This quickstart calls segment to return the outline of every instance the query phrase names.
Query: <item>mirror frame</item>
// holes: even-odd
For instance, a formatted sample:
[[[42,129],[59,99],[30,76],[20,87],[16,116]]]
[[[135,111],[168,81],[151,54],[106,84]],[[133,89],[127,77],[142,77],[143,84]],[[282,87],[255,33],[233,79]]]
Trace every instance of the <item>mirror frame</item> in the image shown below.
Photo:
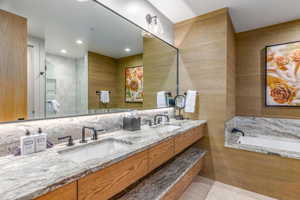
[[[40,121],[57,119],[70,118],[80,117],[89,116],[104,115],[129,112],[131,111],[116,111],[114,112],[102,113],[98,113],[73,115],[57,117],[53,117],[45,118],[47,117],[36,119],[18,120],[14,121],[0,122],[0,125],[3,124],[24,123],[36,121]],[[151,33],[154,37],[155,38],[166,44],[172,48],[176,51],[176,71],[177,69],[176,78],[176,96],[179,95],[179,49],[172,44],[164,40],[156,35]],[[149,31],[134,22],[115,11],[102,3],[101,3],[96,0],[91,0],[100,6],[104,7],[106,9],[114,14],[119,17],[131,24],[142,30],[142,31],[149,32]],[[154,108],[152,109],[143,109],[146,110],[158,110],[163,108]]]

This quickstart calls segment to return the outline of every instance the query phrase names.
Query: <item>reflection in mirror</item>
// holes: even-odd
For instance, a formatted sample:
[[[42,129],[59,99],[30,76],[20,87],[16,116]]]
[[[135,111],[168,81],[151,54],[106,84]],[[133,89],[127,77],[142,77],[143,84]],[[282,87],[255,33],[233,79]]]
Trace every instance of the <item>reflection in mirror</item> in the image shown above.
[[[0,90],[5,95],[1,96],[0,122],[31,119],[37,119],[90,114],[127,111],[135,109],[150,109],[157,108],[159,103],[158,92],[163,92],[170,97],[166,98],[165,107],[169,105],[169,99],[176,96],[177,86],[177,49],[150,34],[143,34],[144,30],[133,24],[94,1],[79,2],[74,0],[46,0],[42,1],[32,0],[2,0],[0,3],[1,27],[5,26],[5,35],[0,37],[11,45],[7,48],[1,47],[1,59],[5,60],[7,64],[1,64],[0,69],[8,73],[1,76],[2,81],[8,81],[12,84],[1,85]]]

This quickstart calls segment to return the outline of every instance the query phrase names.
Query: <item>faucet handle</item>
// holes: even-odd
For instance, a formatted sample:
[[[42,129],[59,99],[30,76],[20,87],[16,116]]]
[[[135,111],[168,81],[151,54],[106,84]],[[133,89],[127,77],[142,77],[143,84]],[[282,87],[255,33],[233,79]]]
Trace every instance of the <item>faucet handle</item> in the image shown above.
[[[68,139],[67,147],[68,146],[73,146],[74,144],[72,136],[67,136],[63,137],[59,137],[58,140],[61,140]]]
[[[102,132],[105,130],[103,129],[97,129],[99,130],[93,129],[93,135],[92,140],[98,140],[98,132]]]
[[[153,122],[152,119],[148,119],[144,120],[145,123],[149,123],[148,124],[150,127],[153,126]]]

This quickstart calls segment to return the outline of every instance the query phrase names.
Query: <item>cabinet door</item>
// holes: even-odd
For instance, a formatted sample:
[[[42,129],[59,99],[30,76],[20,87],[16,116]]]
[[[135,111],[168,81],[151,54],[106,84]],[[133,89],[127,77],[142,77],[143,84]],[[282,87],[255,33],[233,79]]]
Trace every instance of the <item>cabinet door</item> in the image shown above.
[[[113,165],[104,169],[89,175],[83,178],[78,181],[78,200],[105,200],[117,194],[130,185],[148,173],[148,151],[144,151],[127,159]]]
[[[206,125],[202,125],[200,126],[187,131],[184,133],[175,137],[175,154],[177,154],[181,152],[188,147],[194,143],[198,140],[202,138],[204,134],[204,128],[202,128]]]
[[[200,126],[199,126],[191,130],[193,130],[193,141],[197,141],[201,139],[203,136],[204,138],[204,135],[206,126],[205,124]]]
[[[158,167],[167,161],[174,156],[174,139],[170,139],[154,147],[149,150],[149,171],[151,171]]]
[[[35,199],[36,200],[77,200],[77,182],[73,182],[73,183],[67,185],[60,188],[40,197]]]

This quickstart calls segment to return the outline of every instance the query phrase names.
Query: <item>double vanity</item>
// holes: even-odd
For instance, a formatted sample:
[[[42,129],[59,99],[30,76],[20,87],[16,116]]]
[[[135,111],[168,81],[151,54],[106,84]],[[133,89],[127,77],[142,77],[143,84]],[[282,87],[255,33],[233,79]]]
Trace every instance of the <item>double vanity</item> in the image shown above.
[[[9,48],[0,44],[1,58],[1,81],[9,84],[2,84],[0,88],[0,200],[89,200],[122,199],[132,200],[177,199],[202,168],[205,152],[191,146],[203,137],[206,121],[174,120],[176,112],[189,104],[192,109],[196,104],[196,91],[190,100],[185,102],[189,87],[179,91],[179,49],[109,9],[98,1],[65,1],[55,0],[35,1],[3,0],[0,4],[0,25],[3,29],[2,39]],[[155,13],[145,13],[144,18],[159,20]],[[126,128],[126,124],[139,124],[136,126]],[[157,122],[163,122],[163,115],[167,120],[162,125]],[[136,123],[123,123],[128,119]],[[150,119],[158,123],[147,124]],[[44,151],[46,145],[54,147]],[[66,15],[66,8],[71,15]],[[13,156],[21,153],[23,156]],[[37,140],[42,136],[44,140]]]
[[[75,140],[73,146],[67,146],[68,142],[59,144],[53,148],[43,152],[30,155],[16,157],[14,156],[8,156],[0,158],[0,174],[1,172],[0,193],[1,199],[6,200],[25,200],[29,199],[48,200],[64,199],[67,200],[86,200],[109,199],[121,192],[129,186],[139,181],[141,185],[137,184],[130,189],[126,190],[127,192],[114,198],[131,199],[136,199],[140,194],[145,199],[172,199],[171,197],[167,197],[169,192],[173,189],[172,195],[180,195],[184,188],[190,183],[190,179],[199,173],[202,167],[204,152],[196,148],[190,146],[203,137],[205,131],[206,121],[200,120],[185,120],[181,121],[172,120],[162,125],[151,127],[147,125],[142,126],[141,130],[132,132],[123,130],[119,130],[102,134],[98,136],[97,141],[87,137],[87,143],[80,143],[80,140]],[[151,182],[151,180],[158,183],[148,185],[142,182]],[[182,190],[176,189],[173,188],[178,186]],[[148,190],[153,190],[153,192],[144,192]],[[170,174],[166,177],[164,174]],[[157,188],[150,188],[154,186]]]

